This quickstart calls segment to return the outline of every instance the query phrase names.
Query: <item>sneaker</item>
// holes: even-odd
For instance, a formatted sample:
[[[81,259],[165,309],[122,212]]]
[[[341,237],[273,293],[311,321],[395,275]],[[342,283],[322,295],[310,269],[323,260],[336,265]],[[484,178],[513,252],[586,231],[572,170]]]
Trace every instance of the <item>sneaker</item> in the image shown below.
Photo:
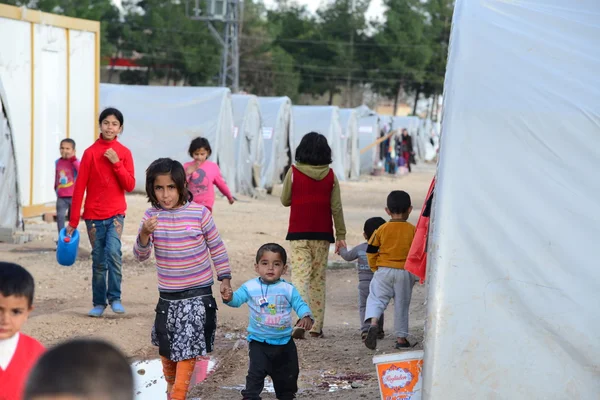
[[[412,347],[412,346],[408,341],[403,343],[396,342],[395,345],[395,349],[403,349]]]
[[[292,338],[297,339],[304,339],[305,337],[305,329],[297,326],[293,328],[292,334]]]
[[[106,307],[107,306],[100,305],[96,305],[89,311],[88,316],[96,318],[98,318],[102,316]]]
[[[379,330],[377,326],[370,326],[366,337],[364,342],[366,347],[372,350],[375,350],[377,346],[377,337]]]
[[[125,312],[125,310],[120,300],[116,300],[111,303],[111,308],[114,313],[119,314],[124,314]]]

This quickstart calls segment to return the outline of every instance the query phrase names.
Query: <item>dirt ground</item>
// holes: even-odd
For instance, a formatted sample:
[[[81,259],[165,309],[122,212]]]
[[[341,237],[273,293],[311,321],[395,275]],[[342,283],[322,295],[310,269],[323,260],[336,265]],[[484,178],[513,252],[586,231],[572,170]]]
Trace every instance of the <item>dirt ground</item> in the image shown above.
[[[141,217],[147,206],[145,196],[135,194],[128,196],[128,210],[123,237],[123,303],[128,313],[120,317],[107,310],[103,318],[93,319],[86,316],[91,306],[91,265],[89,242],[82,240],[79,258],[74,266],[65,268],[56,263],[54,248],[55,225],[44,223],[40,218],[27,221],[26,230],[35,233],[35,241],[18,246],[0,243],[0,260],[18,262],[32,272],[36,280],[35,309],[24,331],[49,346],[72,337],[102,337],[118,345],[132,360],[157,358],[157,349],[150,345],[149,338],[157,298],[156,277],[152,262],[140,263],[133,260],[132,247]],[[393,306],[386,313],[386,338],[379,342],[377,351],[370,351],[361,343],[357,305],[357,275],[354,269],[332,269],[327,272],[327,303],[324,330],[325,338],[297,341],[301,369],[299,398],[330,399],[378,399],[378,385],[372,360],[374,355],[394,352],[393,322]],[[216,201],[214,218],[228,249],[232,264],[234,289],[247,280],[254,277],[253,259],[256,249],[265,242],[279,242],[289,249],[285,236],[289,211],[280,204],[277,196],[281,188],[276,188],[273,194],[262,199],[241,198],[231,207],[223,199]],[[360,181],[341,183],[345,218],[348,231],[347,242],[350,247],[362,242],[362,226],[366,218],[385,215],[385,198],[390,191],[400,189],[410,192],[415,209],[410,220],[416,222],[434,171],[434,165],[419,165],[412,174],[401,177],[362,177]],[[218,364],[214,373],[192,390],[190,397],[215,400],[241,398],[235,391],[243,388],[247,367],[247,348],[243,337],[247,323],[247,308],[234,309],[224,306],[219,298],[219,325],[215,354]],[[413,293],[410,318],[410,342],[417,342],[415,349],[421,348],[425,315],[426,288],[417,284]],[[267,393],[262,398],[274,400],[275,395]],[[329,261],[342,260],[332,253]]]

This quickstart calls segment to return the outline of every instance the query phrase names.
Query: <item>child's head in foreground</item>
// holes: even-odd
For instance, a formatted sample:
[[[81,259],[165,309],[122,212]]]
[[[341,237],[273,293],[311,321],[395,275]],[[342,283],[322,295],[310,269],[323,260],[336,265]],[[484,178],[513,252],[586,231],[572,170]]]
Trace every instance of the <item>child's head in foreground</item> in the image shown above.
[[[133,373],[127,360],[122,353],[113,346],[103,341],[94,339],[75,339],[56,346],[45,353],[38,361],[31,373],[26,386],[24,400],[132,400],[134,395],[133,378]]]
[[[179,208],[187,202],[191,201],[192,195],[188,190],[185,171],[181,163],[175,160],[168,158],[160,158],[151,163],[146,172],[146,193],[149,201],[154,208],[170,209]]]
[[[332,152],[325,136],[315,132],[310,132],[302,137],[301,141],[296,150],[295,157],[295,161],[299,163],[316,166],[321,165],[328,165],[332,163]]]
[[[278,281],[287,269],[287,254],[285,250],[281,245],[274,243],[268,243],[263,245],[258,249],[256,257],[256,263],[255,267],[256,271],[260,276],[263,282],[268,283],[273,283]]]
[[[366,220],[364,225],[363,232],[364,238],[368,241],[370,240],[374,232],[381,226],[386,223],[385,219],[384,219],[380,217],[374,217],[367,220]]]
[[[60,150],[61,158],[66,159],[68,159],[72,158],[75,154],[76,144],[74,140],[70,138],[64,138],[60,143]]]
[[[390,193],[387,198],[387,204],[386,211],[391,218],[396,218],[407,219],[412,211],[411,199],[408,193],[404,191],[397,190]]]
[[[8,339],[12,337],[21,330],[21,328],[27,320],[32,308],[34,293],[34,280],[31,274],[21,266],[16,264],[4,262],[0,262],[0,340]]]
[[[196,162],[201,163],[208,159],[212,153],[212,150],[209,142],[207,138],[201,137],[197,137],[191,141],[188,151],[189,154]]]

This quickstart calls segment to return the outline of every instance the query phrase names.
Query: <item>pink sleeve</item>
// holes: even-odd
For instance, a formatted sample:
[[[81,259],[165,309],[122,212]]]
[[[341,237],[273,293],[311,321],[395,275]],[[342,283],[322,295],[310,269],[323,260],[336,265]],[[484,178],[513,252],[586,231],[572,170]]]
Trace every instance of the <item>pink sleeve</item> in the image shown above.
[[[223,177],[222,177],[220,169],[217,164],[214,164],[215,171],[214,174],[214,182],[217,187],[221,192],[227,199],[231,200],[233,197]]]
[[[186,175],[186,179],[188,183],[190,182],[193,172],[190,174],[188,174],[187,169],[194,161],[190,161],[192,162],[187,162],[183,164],[183,167]]]

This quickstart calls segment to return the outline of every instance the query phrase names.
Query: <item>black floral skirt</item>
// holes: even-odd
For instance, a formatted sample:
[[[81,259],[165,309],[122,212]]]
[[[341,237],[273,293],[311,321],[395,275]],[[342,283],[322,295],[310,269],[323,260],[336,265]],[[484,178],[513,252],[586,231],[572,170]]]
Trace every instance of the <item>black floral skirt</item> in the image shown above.
[[[151,335],[152,344],[159,347],[159,354],[164,357],[176,362],[205,355],[213,350],[217,318],[216,314],[217,305],[210,288],[202,288],[172,293],[161,292],[156,309],[156,316]]]

